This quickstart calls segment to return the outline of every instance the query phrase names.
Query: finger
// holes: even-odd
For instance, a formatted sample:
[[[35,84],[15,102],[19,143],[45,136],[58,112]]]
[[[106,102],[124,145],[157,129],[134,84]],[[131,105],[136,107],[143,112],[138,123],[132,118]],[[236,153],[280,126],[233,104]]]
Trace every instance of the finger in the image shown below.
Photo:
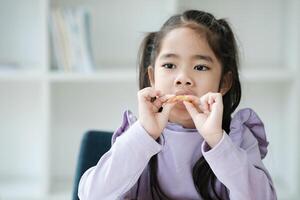
[[[214,105],[212,104],[218,103],[216,104],[222,103],[222,95],[219,93],[211,93],[208,97],[208,104],[210,105]]]
[[[209,95],[209,99],[208,102],[209,104],[220,103],[221,100],[222,102],[222,97],[221,93],[213,93]]]
[[[208,104],[210,104],[210,105],[214,103],[215,95],[210,95],[208,98]]]
[[[161,96],[157,98],[155,98],[154,102],[153,100],[153,105],[155,105],[157,109],[157,112],[162,112],[163,108],[162,105],[163,107],[164,103],[171,97],[176,95],[164,95],[162,96]]]
[[[198,113],[199,115],[199,113],[192,103],[191,103],[187,101],[183,101],[184,104],[186,108],[190,115],[191,115],[192,119],[195,119],[197,115]]]
[[[165,102],[170,98],[176,95],[164,95],[162,96],[161,96],[157,98],[156,97],[154,101],[153,102],[153,106],[154,104],[157,108],[158,112],[160,112],[164,109],[162,107]]]
[[[217,115],[219,113],[223,111],[223,105],[222,94],[220,93],[216,93],[211,96],[210,104],[211,102],[210,106],[212,110],[212,113]]]
[[[157,99],[156,97],[154,101],[151,101],[153,105],[159,109],[159,107],[160,109],[163,103],[158,96]]]
[[[208,109],[202,105],[199,105],[199,107],[200,111],[206,114],[209,114],[210,113],[209,109]]]
[[[147,93],[145,97],[148,101],[153,102],[157,99],[158,99],[161,94],[161,92],[157,90],[152,90],[154,91],[150,91],[148,94]]]
[[[163,104],[159,98],[160,97],[153,97],[149,100],[151,101],[147,103],[153,108],[151,109],[155,112],[161,112],[162,107],[162,103]]]
[[[146,105],[151,111],[155,113],[158,112],[161,107],[161,103],[158,101],[154,101],[158,98],[157,97],[161,95],[161,92],[159,90],[155,90],[155,89],[151,87],[148,87],[143,89],[138,92],[139,106]]]
[[[167,98],[166,103],[172,103],[177,102],[177,96],[175,95],[167,95],[166,98]]]
[[[221,104],[221,107],[223,103],[222,102],[222,97],[221,93],[208,92],[208,93],[204,95],[200,98],[200,102],[201,102],[200,104],[202,105],[204,109],[210,112],[212,112],[212,108],[216,102],[216,106],[220,106]]]
[[[208,93],[200,97],[200,108],[206,113],[210,112],[208,101],[209,94]]]
[[[160,100],[164,103],[175,97],[175,95],[173,94],[166,94],[168,95],[164,95],[160,97]]]
[[[175,105],[176,103],[174,102],[172,103],[163,104],[165,105],[162,107],[162,111],[159,113],[158,114],[158,119],[162,121],[160,122],[166,122],[168,120],[170,112]]]
[[[152,107],[152,109],[154,113],[161,112],[162,108],[162,106],[157,106],[153,104],[151,105]]]
[[[169,115],[169,114],[171,110],[176,104],[174,101],[173,103],[169,103],[164,105],[163,108],[162,114],[163,113],[164,113],[168,115]]]
[[[204,111],[203,105],[202,107],[200,104],[200,100],[198,96],[192,95],[185,95],[185,97],[183,101],[186,101],[192,103],[199,113],[203,113]]]
[[[159,90],[155,90],[155,89],[151,87],[146,87],[148,88],[145,88],[139,91],[139,97],[144,99],[148,101],[152,101],[151,100],[153,101],[153,98],[156,98],[161,95],[161,92]]]
[[[217,93],[216,92],[215,97],[214,99],[216,103],[223,103],[223,97],[221,93]]]
[[[191,95],[183,95],[186,97],[182,100],[185,101],[187,101],[192,103],[196,105],[197,105],[201,102],[199,102],[199,98],[197,96]]]
[[[213,104],[215,103],[215,95],[214,94],[210,94],[208,97],[208,106],[210,111],[212,112],[213,108]]]
[[[207,114],[204,114],[197,111],[196,107],[194,107],[192,103],[184,101],[185,102],[183,102],[186,107],[187,110],[191,116],[192,119],[196,127],[198,126],[202,126],[205,122],[208,116]]]

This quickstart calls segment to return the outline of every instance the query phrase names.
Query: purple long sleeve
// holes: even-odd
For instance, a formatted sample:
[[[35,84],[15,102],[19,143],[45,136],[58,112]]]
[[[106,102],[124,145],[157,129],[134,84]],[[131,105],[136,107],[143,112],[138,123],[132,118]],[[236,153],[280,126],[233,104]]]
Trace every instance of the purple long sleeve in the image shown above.
[[[135,123],[123,135],[118,137],[110,150],[103,156],[101,158],[96,166],[91,168],[85,172],[80,181],[78,195],[81,200],[111,200],[118,199],[134,185],[140,176],[152,156],[161,150],[161,146],[146,133],[139,123]]]
[[[246,200],[272,200],[276,199],[275,193],[271,179],[261,160],[259,151],[257,141],[252,134],[245,133],[244,140],[248,142],[242,144],[242,147],[237,147],[232,141],[228,135],[224,134],[222,139],[216,147],[210,150],[209,149],[206,143],[203,143],[203,155],[209,164],[214,173],[217,177],[226,187],[229,191],[229,195],[230,199],[235,200],[241,199]]]
[[[250,109],[243,109],[236,114],[233,119],[230,128],[231,130],[229,135],[225,134],[219,144],[212,149],[211,150],[205,141],[202,145],[202,149],[203,155],[216,175],[219,180],[229,189],[230,199],[261,200],[272,200],[277,199],[275,190],[270,175],[262,163],[262,159],[266,156],[268,143],[267,141],[263,123],[255,112]]]
[[[151,200],[148,162],[153,155],[157,154],[158,164],[157,174],[160,186],[164,193],[172,199],[201,199],[194,185],[192,174],[192,168],[198,159],[203,155],[218,179],[217,186],[217,192],[221,195],[223,199],[228,199],[228,192],[230,199],[235,200],[246,199],[265,200],[272,200],[276,199],[276,193],[270,176],[263,164],[262,159],[266,156],[268,143],[265,134],[263,124],[255,112],[250,109],[243,109],[238,112],[232,120],[229,135],[224,132],[222,140],[212,149],[207,145],[196,129],[187,129],[177,124],[169,123],[160,138],[160,144],[152,139],[130,112],[125,112],[122,126],[116,131],[112,139],[112,147],[100,160],[96,166],[88,170],[82,177],[79,186],[79,196],[81,200],[110,199],[133,199]],[[226,188],[221,187],[221,181]]]

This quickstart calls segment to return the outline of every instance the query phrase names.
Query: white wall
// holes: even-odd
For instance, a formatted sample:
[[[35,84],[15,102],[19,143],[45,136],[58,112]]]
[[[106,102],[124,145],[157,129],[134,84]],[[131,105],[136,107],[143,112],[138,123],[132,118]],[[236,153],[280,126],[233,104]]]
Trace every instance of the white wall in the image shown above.
[[[216,0],[203,0],[199,1],[193,0],[189,0],[185,1],[179,1],[178,10],[193,9],[197,9],[210,12],[218,18],[223,18],[228,19],[237,37],[241,53],[242,67],[260,68],[265,67],[281,67],[284,61],[282,56],[284,48],[284,30],[283,26],[285,21],[285,16],[286,12],[285,7],[286,2],[279,0],[267,0],[261,1],[257,0],[251,1],[227,0],[228,1]]]

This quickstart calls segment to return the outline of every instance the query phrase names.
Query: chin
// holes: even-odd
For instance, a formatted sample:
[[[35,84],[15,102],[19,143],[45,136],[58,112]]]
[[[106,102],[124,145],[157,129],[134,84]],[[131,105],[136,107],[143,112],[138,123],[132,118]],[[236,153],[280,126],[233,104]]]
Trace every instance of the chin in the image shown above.
[[[186,109],[185,107],[175,105],[171,111],[170,113],[170,117],[169,118],[171,122],[175,122],[177,123],[184,124],[191,121],[192,119],[190,115]]]

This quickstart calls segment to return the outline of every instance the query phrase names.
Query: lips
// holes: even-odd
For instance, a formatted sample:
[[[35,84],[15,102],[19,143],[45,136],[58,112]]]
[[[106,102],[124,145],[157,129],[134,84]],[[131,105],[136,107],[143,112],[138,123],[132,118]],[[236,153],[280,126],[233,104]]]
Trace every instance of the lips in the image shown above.
[[[180,91],[176,91],[175,93],[176,97],[178,95],[194,95],[195,97],[195,93],[191,91],[187,90],[178,90]]]

